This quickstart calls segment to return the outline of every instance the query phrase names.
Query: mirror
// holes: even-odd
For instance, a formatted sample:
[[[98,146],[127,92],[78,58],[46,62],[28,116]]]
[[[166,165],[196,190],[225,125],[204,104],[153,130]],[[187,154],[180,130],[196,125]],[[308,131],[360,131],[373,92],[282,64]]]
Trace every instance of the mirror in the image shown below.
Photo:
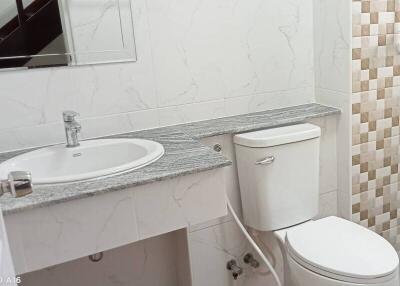
[[[68,66],[119,62],[136,61],[136,55],[131,4],[131,0],[0,0],[0,68],[31,68],[55,66]]]

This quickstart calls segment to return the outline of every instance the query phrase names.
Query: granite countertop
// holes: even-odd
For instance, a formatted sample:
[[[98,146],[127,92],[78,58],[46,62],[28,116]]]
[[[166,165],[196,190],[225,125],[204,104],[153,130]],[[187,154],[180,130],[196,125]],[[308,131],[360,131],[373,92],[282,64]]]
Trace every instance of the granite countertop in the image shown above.
[[[231,165],[230,161],[207,146],[200,143],[198,139],[217,135],[238,133],[305,121],[309,119],[341,113],[339,109],[316,104],[308,104],[292,107],[229,117],[141,131],[106,137],[104,138],[139,138],[151,140],[161,143],[165,149],[165,155],[157,161],[143,168],[128,173],[87,181],[75,183],[36,186],[33,193],[25,197],[15,199],[7,194],[0,198],[0,204],[4,215],[15,213],[63,202],[121,190],[149,183],[224,167]],[[0,163],[15,156],[32,150],[32,149],[0,154]]]
[[[231,133],[232,134],[246,132],[261,129],[265,129],[273,127],[296,123],[314,118],[327,116],[341,113],[340,109],[313,103],[312,104],[308,104],[290,107],[240,115],[222,118],[203,121],[179,125],[175,126],[180,130],[192,138],[197,139]]]

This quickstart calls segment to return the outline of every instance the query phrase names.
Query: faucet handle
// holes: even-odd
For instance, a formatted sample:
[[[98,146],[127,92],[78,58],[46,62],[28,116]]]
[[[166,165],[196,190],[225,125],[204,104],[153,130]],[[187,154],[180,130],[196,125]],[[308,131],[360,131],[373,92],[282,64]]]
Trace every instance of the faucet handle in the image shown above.
[[[16,198],[20,197],[25,196],[32,193],[33,191],[33,186],[31,173],[26,171],[14,171],[9,173],[8,178],[9,179],[1,181],[0,196],[7,192],[11,193],[12,196]]]
[[[32,177],[31,173],[26,171],[13,171],[15,172],[10,172],[8,179],[10,185],[11,193],[15,198],[25,196],[33,192],[33,188]]]
[[[74,121],[76,116],[80,116],[78,115],[80,114],[74,111],[64,111],[63,114],[63,118],[64,122],[70,122]]]

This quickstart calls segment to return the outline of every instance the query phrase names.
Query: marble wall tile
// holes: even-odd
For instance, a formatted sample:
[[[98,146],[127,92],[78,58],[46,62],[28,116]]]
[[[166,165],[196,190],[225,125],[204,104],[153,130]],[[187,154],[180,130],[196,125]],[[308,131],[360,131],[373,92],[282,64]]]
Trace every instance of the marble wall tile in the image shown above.
[[[202,139],[201,142],[202,143],[213,148],[217,144],[221,145],[222,149],[221,154],[232,162],[232,165],[223,169],[224,173],[224,178],[226,193],[231,202],[234,209],[240,216],[241,212],[241,201],[239,191],[239,182],[237,172],[237,167],[236,158],[235,147],[233,143],[233,135],[227,134],[228,135],[216,136]]]
[[[239,184],[237,172],[236,160],[236,156],[233,141],[232,135],[224,135],[220,136],[216,136],[202,139],[201,142],[205,145],[212,147],[217,144],[222,147],[221,153],[225,157],[232,161],[232,165],[223,169],[225,189],[226,194],[232,205],[232,206],[239,217],[242,217],[242,212],[241,199],[239,189]],[[189,230],[191,232],[202,229],[212,226],[217,225],[224,222],[231,221],[233,218],[229,212],[228,215],[214,220],[207,221],[207,222],[191,226]]]
[[[284,2],[280,1],[265,2],[261,1],[232,2],[220,1],[189,1],[181,2],[148,0],[150,30],[152,31],[152,43],[157,84],[159,91],[163,93],[159,100],[159,106],[174,105],[247,95],[270,91],[278,91],[292,88],[313,86],[313,52],[312,41],[303,41],[307,38],[312,39],[312,1],[304,1],[300,4],[295,1]],[[264,23],[268,18],[268,24]]]
[[[351,114],[351,61],[352,23],[351,14],[353,2],[345,0],[332,1],[326,0],[314,0],[314,27],[315,35],[314,39],[315,57],[315,94],[317,102],[342,109],[342,113],[337,122],[337,153],[338,203],[339,215],[344,218],[351,219],[350,204],[351,206],[351,176],[350,172],[351,162],[351,119],[349,115]]]
[[[322,103],[340,108],[342,109],[342,113],[340,117],[338,117],[337,123],[336,139],[337,137],[337,162],[338,206],[338,215],[344,218],[351,219],[351,100],[350,91],[347,93],[325,89],[317,88],[316,91],[317,100]]]
[[[225,191],[223,177],[223,170],[219,169],[178,178],[173,180],[162,182],[162,192],[158,189],[150,185],[146,185],[134,192],[135,200],[135,207],[139,232],[139,238],[144,239],[164,233],[208,221],[217,218],[227,215]]]
[[[70,68],[66,70],[61,68],[52,70],[49,76],[45,97],[42,103],[42,108],[43,122],[47,123],[56,121],[60,121],[62,111],[70,109],[78,111],[83,118],[89,117],[110,115],[148,109],[156,107],[156,98],[154,92],[154,87],[145,85],[145,81],[140,77],[135,77],[135,70],[140,69],[140,64],[136,66],[132,64],[120,65],[111,64],[99,66]]]
[[[225,190],[222,170],[219,169],[132,188],[124,191],[110,193],[50,206],[8,215],[5,220],[15,267],[17,274],[26,273],[73,260],[78,258],[125,245],[134,242],[184,228],[221,217],[227,215]]]
[[[158,111],[155,109],[147,109],[147,110],[125,113],[116,114],[108,116],[92,117],[80,121],[84,128],[81,133],[81,138],[87,139],[91,138],[104,136],[112,134],[118,134],[141,130],[146,129],[150,129],[155,128],[159,126],[159,120]]]
[[[52,124],[38,125],[29,127],[25,127],[13,129],[5,129],[0,131],[1,134],[0,147],[2,151],[9,150],[9,151],[28,148],[41,146],[58,143],[65,142],[65,136],[64,127],[62,123],[50,123]]]
[[[319,170],[320,174],[320,184],[319,188],[320,190],[320,194],[322,194],[338,190],[338,178],[337,145],[336,131],[337,127],[337,117],[335,116],[333,117],[328,117],[311,120],[310,122],[317,125],[321,127],[321,132],[322,132],[320,144],[320,166]]]
[[[191,285],[192,278],[191,275],[190,260],[190,256],[188,244],[188,232],[186,228],[176,232],[176,237],[175,241],[177,246],[176,256],[177,254],[177,278],[178,282],[177,285],[180,286]]]
[[[103,259],[99,262],[93,263],[86,257],[22,275],[21,278],[23,285],[36,286],[50,285],[67,286],[88,286],[92,285],[101,286],[145,286],[152,285],[175,286],[179,285],[184,286],[186,284],[178,284],[178,259],[177,254],[179,247],[177,239],[178,237],[177,233],[173,232],[165,235],[141,241],[104,252]]]
[[[113,64],[68,68],[57,68],[23,71],[3,71],[0,75],[0,98],[3,107],[0,117],[0,151],[12,150],[59,142],[63,139],[61,133],[54,130],[54,124],[61,124],[61,111],[70,109],[80,112],[82,121],[89,120],[88,137],[113,133],[131,128],[127,119],[106,121],[111,118],[124,118],[126,113],[149,111],[150,117],[143,117],[139,126],[143,128],[200,120],[315,101],[314,93],[312,0],[302,2],[273,0],[267,3],[261,0],[254,0],[242,2],[210,1],[172,1],[138,0],[131,3],[134,16],[135,39],[138,58],[136,63]]]
[[[252,95],[229,98],[225,100],[225,111],[227,116],[256,112],[272,109],[280,108],[304,104],[314,102],[314,89],[310,86],[311,87],[298,88],[271,92],[252,94]]]
[[[204,120],[224,117],[225,113],[225,108],[223,100],[213,101],[187,104],[168,107],[160,108],[158,110],[158,114],[159,118],[160,126],[166,126]]]
[[[338,198],[337,200],[338,192],[336,191],[331,191],[333,192],[328,192],[320,195],[319,202],[319,212],[317,218],[318,219],[330,216],[337,216],[338,214]]]
[[[33,210],[28,213],[22,213],[8,216],[5,221],[8,232],[12,254],[14,258],[14,263],[17,274],[38,270],[50,266],[119,246],[139,239],[132,192],[117,193],[118,192],[96,197],[92,199],[85,199]]]
[[[266,266],[260,263],[259,271],[264,273],[259,273],[249,266],[243,263],[243,258],[246,253],[252,253],[258,261],[261,261],[247,241],[234,221],[230,221],[201,230],[189,233],[189,245],[191,253],[192,281],[192,286],[200,286],[204,285],[217,286],[256,286],[267,285],[276,286],[275,281],[271,274],[263,274],[267,271]],[[276,259],[276,268],[278,275],[282,276],[282,259],[277,242],[269,233],[260,233],[260,240],[272,250],[272,253]],[[226,263],[233,258],[243,270],[243,274],[235,281],[230,272],[226,270]],[[267,253],[266,247],[262,246],[264,253]],[[271,259],[270,253],[266,255]]]
[[[350,69],[351,53],[351,1],[345,0],[332,1],[328,0],[314,0],[314,10],[315,32],[314,36],[315,58],[315,87],[349,93],[351,84]]]
[[[135,35],[137,43],[137,51],[140,57],[136,63],[113,64],[67,68],[56,68],[22,71],[1,71],[0,76],[0,99],[4,110],[0,114],[0,151],[25,148],[22,146],[34,146],[31,141],[35,141],[42,145],[54,143],[53,132],[50,124],[61,123],[61,112],[70,108],[81,113],[81,119],[131,113],[137,111],[153,109],[157,107],[152,60],[149,39],[148,20],[144,0],[132,1],[132,10],[134,14]],[[35,134],[28,129],[38,130],[39,126],[43,131],[40,139],[29,139],[24,133]],[[108,130],[101,131],[103,126],[99,123],[96,128],[104,135]]]
[[[197,286],[206,285],[213,286],[232,285],[233,281],[230,273],[226,269],[226,264],[229,260],[234,259],[241,262],[241,257],[245,255],[248,245],[246,239],[241,234],[239,229],[233,221],[231,221],[199,231],[190,233],[189,238],[189,244],[191,256],[192,280],[192,286]]]
[[[146,129],[151,129],[159,126],[159,116],[157,108],[139,111],[115,114],[106,116],[90,117],[79,120],[83,127],[79,136],[82,139],[88,139],[110,135],[124,133]],[[65,137],[64,127],[61,121],[52,123],[28,127],[5,129],[0,131],[1,136],[0,145],[0,150],[7,150],[24,149],[32,147],[37,147],[46,145],[64,143]]]
[[[48,69],[41,69],[43,70],[31,71],[5,72],[0,73],[0,98],[3,108],[2,112],[0,114],[0,129],[18,128],[22,127],[38,125],[45,122],[42,113],[42,104],[46,94],[47,80],[53,70]],[[25,84],[17,84],[25,81]]]

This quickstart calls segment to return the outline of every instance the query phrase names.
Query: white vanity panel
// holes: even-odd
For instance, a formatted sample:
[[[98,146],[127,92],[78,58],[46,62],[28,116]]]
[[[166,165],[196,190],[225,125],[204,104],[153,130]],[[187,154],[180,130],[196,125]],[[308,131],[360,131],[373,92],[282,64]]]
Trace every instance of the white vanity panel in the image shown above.
[[[68,202],[15,214],[10,214],[4,218],[9,236],[11,251],[14,259],[17,274],[29,272],[128,244],[140,240],[176,230],[223,216],[227,214],[225,192],[222,169],[218,169],[136,187],[125,191],[121,191]]]
[[[9,246],[8,238],[2,213],[0,211],[0,285],[16,286],[19,281],[19,277],[15,277],[15,271],[13,262]]]
[[[151,286],[155,285],[160,286],[190,286],[192,282],[181,281],[179,276],[182,272],[187,273],[191,273],[179,266],[187,263],[187,259],[180,261],[180,251],[183,245],[180,244],[181,237],[186,240],[186,232],[181,230],[137,242],[104,252],[103,259],[97,263],[92,262],[86,257],[43,269],[38,271],[27,273],[21,276],[21,281],[24,286],[46,286],[50,285],[59,286]]]
[[[135,211],[133,207],[133,191],[117,192],[91,198],[72,201],[43,208],[36,209],[18,214],[12,214],[5,217],[6,226],[9,233],[11,250],[14,258],[16,270],[19,274],[36,270],[46,267],[119,246],[138,240],[138,234]]]
[[[135,193],[135,205],[139,234],[139,239],[145,239],[157,235],[211,220],[220,217],[225,216],[227,212],[226,197],[225,193],[223,169],[217,169],[219,170],[206,172],[186,177],[179,177],[173,180],[163,182],[160,188],[156,188],[151,184],[138,189]]]

